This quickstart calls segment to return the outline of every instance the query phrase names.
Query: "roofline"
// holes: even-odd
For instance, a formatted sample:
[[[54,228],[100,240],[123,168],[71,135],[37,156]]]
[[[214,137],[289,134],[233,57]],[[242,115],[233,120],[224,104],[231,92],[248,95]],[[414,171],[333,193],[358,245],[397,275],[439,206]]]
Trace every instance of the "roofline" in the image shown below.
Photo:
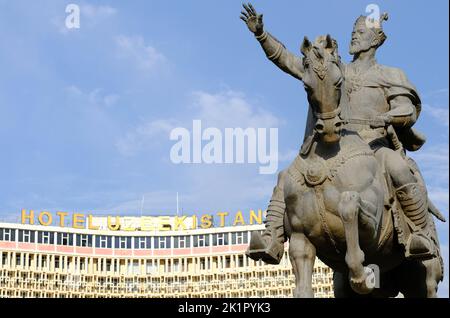
[[[68,227],[49,226],[12,223],[4,223],[0,222],[0,228],[18,229],[40,231],[46,231],[62,233],[85,234],[99,235],[118,236],[178,236],[202,234],[224,233],[229,232],[237,232],[257,230],[261,230],[265,228],[265,224],[242,225],[206,228],[207,229],[200,228],[194,229],[163,231],[129,231],[119,230],[115,231],[111,230],[101,230],[79,229]]]

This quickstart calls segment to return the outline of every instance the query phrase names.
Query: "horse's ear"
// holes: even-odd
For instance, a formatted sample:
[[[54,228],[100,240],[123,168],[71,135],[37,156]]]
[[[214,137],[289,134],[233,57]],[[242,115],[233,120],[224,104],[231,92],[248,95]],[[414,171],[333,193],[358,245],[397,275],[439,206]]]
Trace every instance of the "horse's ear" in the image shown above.
[[[326,43],[325,48],[329,49],[333,49],[334,47],[334,45],[333,40],[329,34],[327,34],[326,37]]]
[[[306,56],[309,51],[311,48],[311,43],[307,37],[305,36],[302,43],[301,48],[301,50],[302,54]]]
[[[328,33],[326,36],[325,43],[325,47],[332,55],[337,56],[337,52],[338,46],[336,40],[332,38]]]

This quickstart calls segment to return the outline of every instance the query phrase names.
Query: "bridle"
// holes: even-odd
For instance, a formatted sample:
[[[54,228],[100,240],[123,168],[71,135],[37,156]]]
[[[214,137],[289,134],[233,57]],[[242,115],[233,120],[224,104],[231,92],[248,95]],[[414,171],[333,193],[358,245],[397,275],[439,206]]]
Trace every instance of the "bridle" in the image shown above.
[[[324,81],[328,74],[328,64],[333,63],[339,68],[341,76],[334,86],[335,90],[340,90],[344,78],[343,75],[343,67],[341,63],[339,57],[334,54],[330,54],[326,58],[323,52],[323,48],[319,47],[313,46],[312,50],[315,55],[318,59],[312,59],[306,55],[304,59],[304,63],[309,64],[314,72],[318,77],[322,81]],[[336,109],[332,111],[322,113],[313,111],[315,118],[325,120],[332,119],[340,115],[341,109],[339,105]]]

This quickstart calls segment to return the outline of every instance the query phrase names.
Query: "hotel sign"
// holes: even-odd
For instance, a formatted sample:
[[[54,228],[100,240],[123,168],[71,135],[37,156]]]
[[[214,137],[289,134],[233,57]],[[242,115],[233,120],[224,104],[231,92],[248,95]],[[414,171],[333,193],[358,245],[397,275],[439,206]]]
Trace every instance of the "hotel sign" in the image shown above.
[[[54,213],[47,211],[42,211],[38,213],[33,210],[22,209],[21,214],[21,223],[24,224],[48,226],[71,227],[77,229],[124,231],[159,231],[205,229],[211,228],[216,226],[223,227],[230,224],[234,226],[245,225],[262,224],[263,216],[262,210],[250,210],[248,214],[245,218],[242,212],[238,211],[233,215],[227,212],[219,212],[215,214],[205,214],[198,216],[194,214],[190,216],[144,216],[138,217],[116,216],[96,217],[91,214],[73,213],[63,212],[59,211]]]

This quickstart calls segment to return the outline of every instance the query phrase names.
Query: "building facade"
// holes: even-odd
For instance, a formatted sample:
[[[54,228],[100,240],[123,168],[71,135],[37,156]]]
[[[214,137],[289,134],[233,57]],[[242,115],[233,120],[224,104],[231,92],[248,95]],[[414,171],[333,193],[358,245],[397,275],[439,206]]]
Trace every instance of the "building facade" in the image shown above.
[[[63,227],[21,224],[0,223],[0,297],[44,297],[48,298],[95,297],[209,297],[218,298],[241,297],[291,297],[295,285],[293,272],[287,253],[287,243],[284,256],[280,265],[267,265],[260,261],[256,262],[246,257],[245,254],[252,231],[260,231],[265,227],[261,224],[175,231],[155,231],[150,233],[141,231],[118,231],[78,229]],[[332,284],[332,270],[317,259],[314,270],[313,283],[315,297],[333,297]]]

